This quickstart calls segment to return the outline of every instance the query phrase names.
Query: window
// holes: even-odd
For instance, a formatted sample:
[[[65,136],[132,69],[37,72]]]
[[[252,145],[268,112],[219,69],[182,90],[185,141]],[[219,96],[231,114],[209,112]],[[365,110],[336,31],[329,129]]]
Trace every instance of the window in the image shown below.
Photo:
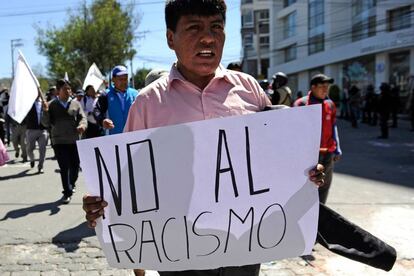
[[[294,44],[284,49],[284,58],[285,62],[288,62],[296,59],[297,57],[297,44]]]
[[[251,10],[243,10],[242,13],[242,27],[252,27],[253,25],[253,11]]]
[[[353,17],[357,16],[370,9],[376,6],[376,0],[352,0],[352,15]]]
[[[309,0],[309,9],[308,13],[309,21],[308,29],[311,30],[324,25],[324,0]]]
[[[243,37],[243,44],[245,48],[252,48],[253,46],[253,34],[251,33],[247,33],[249,34],[244,34]]]
[[[292,37],[296,35],[296,18],[297,12],[295,11],[286,16],[283,21],[284,33],[284,38],[286,39],[290,37]]]
[[[297,2],[295,1],[297,0],[284,0],[284,7],[287,7]]]
[[[269,18],[269,10],[259,10],[258,9],[257,14],[259,21],[264,20],[268,20]]]
[[[242,0],[241,3],[242,4],[254,3],[253,2],[253,0]]]
[[[394,31],[402,29],[410,28],[411,26],[411,13],[410,6],[406,6],[401,8],[389,11],[388,16],[388,30],[390,31]]]
[[[361,21],[360,21],[352,26],[352,41],[356,41],[371,37],[376,35],[376,16],[372,16],[368,18]]]
[[[269,40],[270,42],[269,36],[262,36],[259,38],[259,42],[260,48],[269,48],[269,43],[270,45]]]
[[[313,37],[309,38],[309,42],[308,49],[309,55],[314,54],[318,52],[324,51],[324,34],[320,34]]]

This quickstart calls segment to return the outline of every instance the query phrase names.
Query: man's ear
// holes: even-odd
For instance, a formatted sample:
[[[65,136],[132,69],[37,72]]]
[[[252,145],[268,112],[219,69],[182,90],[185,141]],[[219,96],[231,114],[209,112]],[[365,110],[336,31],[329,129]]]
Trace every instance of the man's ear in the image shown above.
[[[173,50],[174,50],[174,44],[173,40],[174,32],[172,30],[168,29],[167,30],[166,35],[168,47]]]

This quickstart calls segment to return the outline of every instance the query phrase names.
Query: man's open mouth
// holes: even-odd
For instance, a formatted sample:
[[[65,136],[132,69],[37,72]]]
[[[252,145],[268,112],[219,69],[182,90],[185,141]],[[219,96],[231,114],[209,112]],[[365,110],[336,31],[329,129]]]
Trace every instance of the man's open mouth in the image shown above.
[[[202,50],[204,51],[200,51],[198,54],[197,52],[197,56],[204,57],[214,57],[215,55],[213,51],[209,50]]]

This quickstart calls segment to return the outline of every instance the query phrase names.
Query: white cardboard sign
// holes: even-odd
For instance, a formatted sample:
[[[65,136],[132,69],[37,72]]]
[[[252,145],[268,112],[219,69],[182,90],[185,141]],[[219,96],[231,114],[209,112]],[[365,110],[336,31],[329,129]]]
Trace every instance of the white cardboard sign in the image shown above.
[[[308,171],[317,164],[321,127],[321,105],[303,107],[264,112],[248,115],[209,120],[145,130],[79,141],[78,148],[88,191],[92,195],[102,196],[109,204],[105,211],[105,218],[99,220],[96,231],[109,264],[114,267],[151,269],[163,271],[174,271],[246,265],[297,256],[310,253],[315,241],[317,231],[318,203],[317,188],[308,180]]]

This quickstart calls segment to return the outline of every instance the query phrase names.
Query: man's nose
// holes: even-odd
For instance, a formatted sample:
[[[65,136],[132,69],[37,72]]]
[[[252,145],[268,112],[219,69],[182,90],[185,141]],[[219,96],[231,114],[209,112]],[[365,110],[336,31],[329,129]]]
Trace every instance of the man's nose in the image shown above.
[[[203,44],[210,44],[214,42],[215,38],[213,31],[209,28],[205,28],[202,32],[200,42]]]

